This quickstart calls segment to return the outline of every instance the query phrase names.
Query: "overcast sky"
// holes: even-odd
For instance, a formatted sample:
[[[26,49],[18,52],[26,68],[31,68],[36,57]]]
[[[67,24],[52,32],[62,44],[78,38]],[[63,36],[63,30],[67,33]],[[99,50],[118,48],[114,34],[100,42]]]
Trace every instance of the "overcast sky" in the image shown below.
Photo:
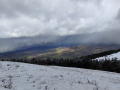
[[[107,28],[115,30],[120,28],[120,25],[118,25],[120,20],[120,0],[21,0],[0,0],[0,38],[12,37],[29,36],[49,34],[62,35],[81,34],[86,33],[90,33],[94,32],[103,31],[107,29]],[[112,27],[110,26],[113,25]],[[119,22],[118,20],[119,18]]]
[[[21,37],[26,36],[26,37],[30,36],[45,35],[61,35],[59,36],[67,35],[84,34],[88,34],[96,32],[109,32],[114,31],[112,32],[120,31],[120,0],[0,0],[0,38],[4,38]],[[5,46],[1,40],[1,45]],[[49,39],[52,40],[54,39]]]

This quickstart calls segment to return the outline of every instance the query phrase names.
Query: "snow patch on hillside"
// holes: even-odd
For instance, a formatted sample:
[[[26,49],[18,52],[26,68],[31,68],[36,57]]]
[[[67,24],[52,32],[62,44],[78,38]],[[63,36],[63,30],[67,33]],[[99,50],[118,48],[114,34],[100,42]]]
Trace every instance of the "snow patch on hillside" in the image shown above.
[[[120,90],[120,74],[116,73],[101,71],[84,69],[76,68],[61,67],[53,66],[45,66],[29,64],[14,62],[7,62],[3,61],[5,62],[0,62],[0,90]]]
[[[116,53],[109,55],[97,58],[96,59],[101,60],[110,59],[111,60],[113,60],[111,59],[116,57],[119,61],[120,59],[120,52]]]

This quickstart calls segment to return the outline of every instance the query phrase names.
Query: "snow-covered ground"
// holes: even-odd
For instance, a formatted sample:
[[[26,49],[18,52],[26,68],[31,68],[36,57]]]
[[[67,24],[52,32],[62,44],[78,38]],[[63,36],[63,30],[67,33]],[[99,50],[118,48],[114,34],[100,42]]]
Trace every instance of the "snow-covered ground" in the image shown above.
[[[120,60],[120,52],[119,52],[117,53],[116,53],[102,57],[97,58],[95,59],[101,60],[107,58],[105,59],[110,59],[111,60],[113,58],[117,57],[118,60]]]
[[[46,66],[27,64],[23,63],[11,62],[7,62],[3,61],[5,62],[0,62],[0,90],[120,90],[120,74],[116,73],[101,71],[84,69],[76,68],[61,67],[53,66]]]

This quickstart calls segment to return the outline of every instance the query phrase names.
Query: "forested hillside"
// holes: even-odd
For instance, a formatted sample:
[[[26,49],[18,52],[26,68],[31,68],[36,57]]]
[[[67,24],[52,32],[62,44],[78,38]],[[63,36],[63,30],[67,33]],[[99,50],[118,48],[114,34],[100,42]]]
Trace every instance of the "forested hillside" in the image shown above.
[[[109,50],[114,50],[120,48],[120,45],[118,44],[109,45],[105,45],[101,44],[102,45],[87,44],[89,45],[79,45],[67,47],[60,47],[56,48],[55,46],[51,46],[37,47],[30,49],[26,49],[18,51],[11,52],[7,53],[4,53],[0,54],[0,59],[14,59],[12,58],[19,59],[23,59],[25,58],[30,59],[35,58],[39,59],[54,58],[73,58],[87,55],[91,55],[97,53],[98,53]]]

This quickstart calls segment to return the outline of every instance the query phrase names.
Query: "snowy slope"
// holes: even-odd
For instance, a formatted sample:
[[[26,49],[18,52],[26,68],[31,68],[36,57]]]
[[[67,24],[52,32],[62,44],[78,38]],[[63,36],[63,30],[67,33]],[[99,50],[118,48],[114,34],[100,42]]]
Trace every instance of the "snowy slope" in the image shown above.
[[[116,53],[102,57],[97,58],[95,59],[101,60],[107,58],[105,59],[110,59],[111,60],[113,58],[117,57],[119,61],[120,59],[120,52]]]
[[[120,74],[116,73],[100,71],[84,69],[74,68],[61,67],[53,66],[44,66],[28,64],[23,63],[11,62],[0,62],[0,90],[120,90]]]

